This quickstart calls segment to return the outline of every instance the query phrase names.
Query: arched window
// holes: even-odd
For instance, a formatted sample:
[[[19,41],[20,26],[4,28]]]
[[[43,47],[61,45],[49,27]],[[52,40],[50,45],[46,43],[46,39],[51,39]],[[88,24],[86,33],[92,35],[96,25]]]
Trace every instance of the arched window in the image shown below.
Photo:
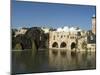
[[[63,38],[63,35],[61,35],[61,38]]]
[[[58,43],[56,42],[55,41],[52,45],[52,47],[58,48]]]
[[[66,43],[64,42],[62,42],[60,46],[60,48],[62,48],[66,47]]]
[[[76,43],[72,42],[71,47],[71,49],[76,48]]]
[[[55,40],[55,34],[53,39]]]

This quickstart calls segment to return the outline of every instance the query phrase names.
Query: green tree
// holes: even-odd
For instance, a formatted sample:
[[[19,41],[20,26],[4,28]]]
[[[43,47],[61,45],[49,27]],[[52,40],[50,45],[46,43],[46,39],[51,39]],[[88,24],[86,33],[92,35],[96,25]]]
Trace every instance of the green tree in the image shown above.
[[[84,41],[83,40],[82,47],[84,49],[88,48],[87,47],[87,43]]]
[[[20,43],[17,43],[15,46],[15,50],[22,50],[22,47]]]
[[[20,43],[18,43],[16,44],[14,49],[17,50],[22,50],[22,47]],[[22,51],[18,51],[14,52],[16,54],[13,54],[17,57],[20,57]]]

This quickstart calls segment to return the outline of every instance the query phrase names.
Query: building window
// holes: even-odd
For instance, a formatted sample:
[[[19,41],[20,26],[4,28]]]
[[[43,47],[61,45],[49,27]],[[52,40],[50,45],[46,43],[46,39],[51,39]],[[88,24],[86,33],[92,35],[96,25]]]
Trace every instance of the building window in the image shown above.
[[[63,36],[61,34],[61,38],[63,38]]]
[[[69,35],[67,35],[67,38],[69,38]]]
[[[90,40],[93,40],[93,36],[89,37],[92,39]]]
[[[77,36],[81,36],[81,32],[77,32]]]
[[[70,39],[74,39],[73,35],[71,38],[70,36]]]

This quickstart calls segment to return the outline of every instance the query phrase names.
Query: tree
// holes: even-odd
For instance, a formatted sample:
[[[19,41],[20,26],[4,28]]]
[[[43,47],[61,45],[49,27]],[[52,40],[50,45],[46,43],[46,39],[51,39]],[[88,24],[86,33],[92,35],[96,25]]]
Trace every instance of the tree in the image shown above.
[[[12,45],[12,50],[13,50],[16,44],[15,41],[15,31],[16,33],[17,29],[11,29],[11,33]]]
[[[29,28],[25,34],[20,34],[15,37],[12,38],[12,48],[14,49],[16,44],[19,43],[21,43],[22,47],[22,50],[27,49],[33,49],[32,45],[33,47],[33,41],[35,45],[35,47],[36,49],[41,48],[47,48],[46,44],[49,42],[47,42],[48,38],[48,34],[45,34],[43,30],[39,27],[33,27]],[[11,34],[14,35],[14,33]]]
[[[41,42],[41,40],[42,39],[43,42],[44,35],[44,31],[39,27],[34,27],[30,28],[26,33],[25,36],[27,36],[27,38],[31,40],[31,42],[34,40],[35,45],[37,49],[42,45]],[[41,38],[40,40],[40,36]]]
[[[83,40],[82,47],[84,49],[88,48],[87,47],[87,43],[84,41]]]
[[[15,50],[22,50],[22,47],[20,43],[17,43],[15,46]]]

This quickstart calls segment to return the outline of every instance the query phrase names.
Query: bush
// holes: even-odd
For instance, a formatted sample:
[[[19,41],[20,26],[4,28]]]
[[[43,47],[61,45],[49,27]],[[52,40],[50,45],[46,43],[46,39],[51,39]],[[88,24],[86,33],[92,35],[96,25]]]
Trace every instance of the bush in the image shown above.
[[[83,49],[87,49],[87,43],[85,41],[82,43],[82,47]]]
[[[15,50],[22,50],[22,47],[20,43],[17,43],[15,47]]]

